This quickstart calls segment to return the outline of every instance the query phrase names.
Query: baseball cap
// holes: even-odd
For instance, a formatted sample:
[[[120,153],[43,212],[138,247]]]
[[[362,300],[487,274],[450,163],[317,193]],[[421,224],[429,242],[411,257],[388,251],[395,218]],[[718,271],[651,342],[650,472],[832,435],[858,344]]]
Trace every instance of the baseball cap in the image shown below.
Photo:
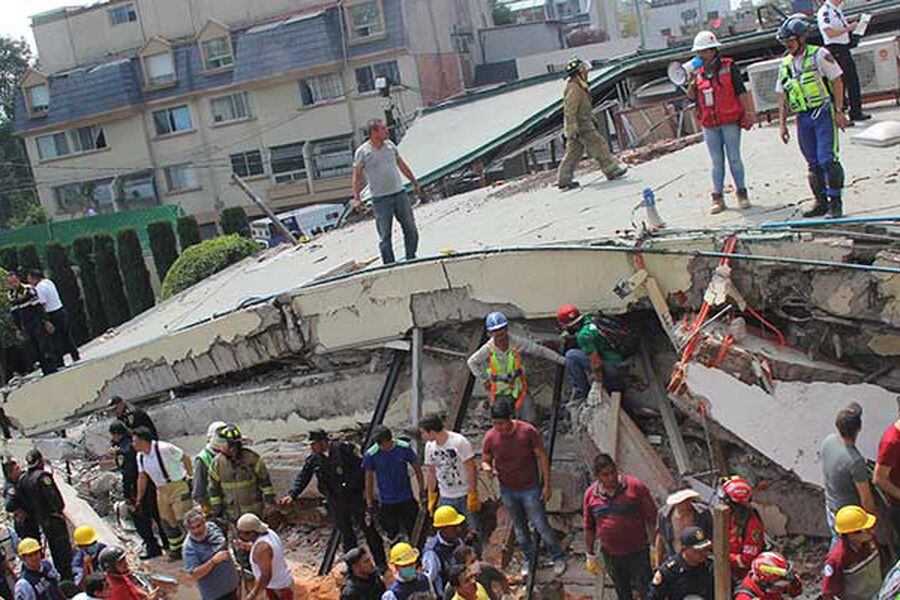
[[[238,519],[236,526],[239,532],[253,532],[261,534],[265,534],[268,533],[269,529],[268,525],[262,521],[258,516],[252,513],[246,513]]]
[[[667,498],[665,503],[669,506],[673,506],[681,503],[687,500],[700,499],[700,494],[691,489],[683,489],[672,493]]]
[[[681,534],[680,539],[682,547],[697,550],[707,549],[712,546],[712,542],[707,536],[705,532],[701,527],[691,526],[684,529]]]

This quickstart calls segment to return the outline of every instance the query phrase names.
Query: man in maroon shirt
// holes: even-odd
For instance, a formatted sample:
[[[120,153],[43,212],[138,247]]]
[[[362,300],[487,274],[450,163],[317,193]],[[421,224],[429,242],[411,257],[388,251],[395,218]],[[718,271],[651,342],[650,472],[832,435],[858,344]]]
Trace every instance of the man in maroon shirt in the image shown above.
[[[526,576],[534,549],[528,527],[529,522],[535,527],[554,559],[554,574],[561,575],[566,569],[565,557],[554,532],[549,524],[544,504],[551,496],[549,455],[545,451],[540,433],[533,425],[512,418],[513,410],[509,404],[498,403],[491,407],[492,429],[484,436],[482,452],[482,469],[499,478],[502,501],[513,522],[518,543],[525,557],[522,574]]]
[[[872,479],[873,484],[882,491],[887,501],[888,507],[887,513],[890,523],[896,534],[895,539],[900,539],[900,418],[888,427],[883,434],[879,443],[875,467]]]
[[[595,539],[599,538],[600,553],[613,580],[618,600],[632,600],[632,589],[637,590],[641,598],[646,597],[651,575],[649,540],[655,538],[655,525],[657,508],[646,485],[632,476],[619,474],[616,464],[609,455],[601,453],[594,460],[593,470],[597,480],[586,490],[583,501],[583,516],[587,558],[586,569],[592,573],[598,572],[594,552]]]

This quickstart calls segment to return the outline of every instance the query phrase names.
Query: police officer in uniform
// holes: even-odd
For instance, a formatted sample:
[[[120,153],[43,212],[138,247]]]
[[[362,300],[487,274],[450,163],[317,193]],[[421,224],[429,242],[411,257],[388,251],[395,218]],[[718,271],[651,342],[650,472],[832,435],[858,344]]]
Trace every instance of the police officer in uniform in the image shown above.
[[[128,405],[121,396],[113,396],[109,399],[108,406],[108,410],[112,417],[124,423],[128,430],[132,432],[139,427],[146,427],[150,432],[153,440],[158,440],[159,436],[156,428],[152,420],[146,412],[141,409]]]
[[[682,548],[679,553],[667,559],[655,572],[647,596],[648,600],[682,600],[690,596],[714,598],[714,577],[710,554],[712,543],[702,528],[691,525],[683,530],[680,539]]]
[[[19,480],[16,493],[25,500],[27,508],[31,509],[47,540],[53,561],[63,580],[72,580],[71,564],[73,552],[63,511],[65,504],[62,496],[54,481],[51,473],[45,470],[42,454],[36,449],[31,449],[26,456],[27,471]]]
[[[24,498],[19,497],[17,490],[17,484],[24,474],[20,464],[12,458],[3,463],[3,471],[5,479],[4,493],[5,509],[13,516],[15,532],[20,539],[29,538],[41,540],[40,528],[34,517],[34,511],[27,506]]]
[[[364,500],[364,476],[361,466],[361,459],[356,447],[350,443],[337,440],[331,441],[326,431],[316,430],[309,434],[312,452],[294,479],[289,495],[280,500],[281,505],[290,505],[298,499],[315,474],[319,492],[326,498],[326,506],[333,523],[341,535],[345,553],[358,545],[354,526],[361,528],[372,556],[377,566],[384,572],[387,565],[382,539],[366,515]]]

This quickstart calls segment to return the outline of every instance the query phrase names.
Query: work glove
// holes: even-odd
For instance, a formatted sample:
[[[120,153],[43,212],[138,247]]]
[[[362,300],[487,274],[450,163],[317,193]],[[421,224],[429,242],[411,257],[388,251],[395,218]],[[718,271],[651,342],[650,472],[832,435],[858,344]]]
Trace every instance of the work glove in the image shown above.
[[[435,511],[438,499],[438,495],[436,491],[430,490],[428,492],[427,505],[428,515],[433,516]]]
[[[585,568],[589,573],[593,575],[597,575],[599,570],[595,555],[591,554],[586,554],[586,559]]]
[[[467,495],[466,504],[467,511],[470,513],[474,513],[479,512],[481,507],[481,503],[477,491],[469,491]]]

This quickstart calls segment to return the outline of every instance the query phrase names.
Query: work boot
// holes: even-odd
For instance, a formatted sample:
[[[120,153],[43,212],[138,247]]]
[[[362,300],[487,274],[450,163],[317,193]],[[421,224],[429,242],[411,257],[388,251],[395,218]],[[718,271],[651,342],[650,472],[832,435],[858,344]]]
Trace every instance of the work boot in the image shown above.
[[[861,113],[855,114],[850,113],[849,117],[851,121],[865,121],[870,119],[873,117],[869,114],[860,112]]]
[[[712,200],[712,205],[710,211],[710,215],[715,215],[720,213],[724,211],[726,207],[723,194],[714,192],[711,194]]]
[[[828,208],[826,218],[831,219],[841,218],[843,216],[842,205],[842,199],[839,197],[829,199]]]
[[[580,188],[580,183],[576,181],[573,181],[566,184],[557,184],[558,189],[562,191],[568,191],[574,189]]]
[[[815,203],[811,209],[803,212],[802,215],[805,218],[810,218],[819,217],[825,215],[829,212],[829,204],[827,199],[822,199],[816,198]]]
[[[606,173],[607,180],[614,180],[619,179],[623,177],[627,174],[628,170],[628,166],[616,163],[615,167],[608,173]]]
[[[745,189],[738,189],[736,193],[740,209],[747,209],[752,207],[751,203],[748,196],[748,191]]]

